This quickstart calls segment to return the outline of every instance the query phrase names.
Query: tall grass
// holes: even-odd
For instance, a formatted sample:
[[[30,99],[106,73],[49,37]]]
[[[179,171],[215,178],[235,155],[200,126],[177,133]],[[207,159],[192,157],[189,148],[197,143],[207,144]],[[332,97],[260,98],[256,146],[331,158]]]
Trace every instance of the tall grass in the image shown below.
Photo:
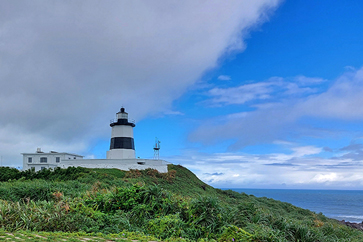
[[[58,182],[43,180],[27,180],[25,181],[19,181],[5,182],[1,183],[0,190],[0,199],[11,201],[18,201],[18,202],[26,200],[41,201],[50,201],[54,199],[54,193],[61,191],[64,196],[75,197],[79,196],[88,190],[92,187],[90,184],[82,183],[78,181]]]
[[[18,173],[0,184],[0,228],[9,231],[23,230],[40,231],[58,231],[71,232],[82,231],[87,232],[118,233],[125,231],[149,234],[163,240],[174,238],[181,238],[193,241],[201,240],[236,241],[363,241],[363,233],[340,224],[336,221],[329,219],[322,215],[281,202],[266,198],[258,198],[241,193],[214,189],[206,185],[198,179],[189,171],[179,166],[172,166],[168,168],[175,171],[168,174],[161,174],[152,170],[123,172],[125,171],[92,169],[88,170],[70,170],[71,179],[67,181],[63,171],[51,171],[47,173],[51,179],[35,179],[36,175],[17,177]]]

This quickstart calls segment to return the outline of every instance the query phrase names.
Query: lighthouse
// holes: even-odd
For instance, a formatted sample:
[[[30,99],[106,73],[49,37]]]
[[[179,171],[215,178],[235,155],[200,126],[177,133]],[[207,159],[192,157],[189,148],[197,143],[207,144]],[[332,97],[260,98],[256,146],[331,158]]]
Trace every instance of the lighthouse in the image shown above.
[[[135,150],[133,134],[133,127],[135,127],[134,123],[128,121],[128,114],[123,107],[116,115],[116,121],[113,121],[109,124],[112,128],[111,134],[110,149],[107,153],[107,159],[135,159]]]
[[[112,169],[114,168],[126,171],[134,169],[141,170],[150,169],[154,169],[161,173],[167,173],[169,162],[159,159],[160,142],[156,139],[154,150],[155,155],[154,159],[135,159],[135,150],[133,134],[134,122],[129,122],[127,113],[122,107],[116,115],[116,120],[113,119],[110,123],[112,129],[111,133],[110,148],[107,152],[107,159],[83,159],[83,156],[69,153],[51,151],[47,153],[37,149],[36,153],[23,153],[23,170],[34,169],[37,171],[48,168],[54,168],[59,167],[61,168],[76,167]]]

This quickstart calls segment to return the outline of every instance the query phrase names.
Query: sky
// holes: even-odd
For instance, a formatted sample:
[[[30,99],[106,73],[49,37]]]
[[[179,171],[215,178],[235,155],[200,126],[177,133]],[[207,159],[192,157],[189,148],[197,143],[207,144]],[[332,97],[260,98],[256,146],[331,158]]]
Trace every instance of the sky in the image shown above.
[[[161,142],[160,158],[186,167],[208,184],[218,188],[350,189],[363,189],[363,27],[363,2],[358,0],[314,1],[295,0],[163,1],[95,1],[22,1],[3,0],[0,5],[0,153],[2,166],[22,167],[22,153],[37,150],[77,153],[88,158],[105,158],[109,146],[111,129],[108,125],[122,106],[136,123],[134,130],[136,157],[151,159],[156,136]]]

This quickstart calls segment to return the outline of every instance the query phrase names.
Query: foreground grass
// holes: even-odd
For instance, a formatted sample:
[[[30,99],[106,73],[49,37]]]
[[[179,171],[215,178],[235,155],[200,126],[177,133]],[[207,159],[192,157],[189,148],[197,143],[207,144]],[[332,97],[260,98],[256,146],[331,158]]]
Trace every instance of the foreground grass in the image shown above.
[[[82,232],[75,233],[59,232],[51,233],[53,232],[40,232],[24,231],[8,232],[0,230],[0,241],[62,241],[97,241],[123,241],[127,242],[146,241],[150,242],[153,241],[160,241],[155,238],[150,236],[146,236],[141,234],[132,233],[125,231],[123,233],[115,234],[110,234],[94,233],[90,234]]]
[[[183,167],[170,165],[168,173],[162,174],[150,169],[143,171],[134,170],[126,172],[114,169],[89,169],[81,168],[57,169],[53,171],[46,170],[36,173],[31,171],[21,172],[15,170],[0,168],[0,230],[0,240],[8,240],[15,241],[21,239],[27,240],[80,241],[103,241],[124,240],[149,241],[305,241],[363,241],[363,232],[350,228],[324,216],[286,203],[266,198],[259,198],[249,195],[228,190],[215,189],[202,182],[191,172]]]

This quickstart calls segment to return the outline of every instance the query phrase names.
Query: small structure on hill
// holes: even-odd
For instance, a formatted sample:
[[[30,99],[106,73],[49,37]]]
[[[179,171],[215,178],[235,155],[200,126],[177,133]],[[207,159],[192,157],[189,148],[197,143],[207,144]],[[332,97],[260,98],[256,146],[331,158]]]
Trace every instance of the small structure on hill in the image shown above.
[[[156,137],[155,141],[155,145],[153,149],[154,149],[154,159],[159,160],[160,143],[160,142]]]
[[[98,168],[114,168],[122,170],[126,170],[135,169],[142,170],[150,168],[155,169],[162,173],[168,172],[167,165],[171,163],[164,160],[156,159],[135,159],[135,149],[133,133],[133,129],[135,126],[134,122],[129,122],[128,115],[123,107],[119,111],[116,115],[116,120],[112,120],[110,126],[112,127],[110,145],[110,150],[107,152],[106,159],[83,159],[83,156],[69,153],[60,153],[53,151],[46,153],[42,152],[40,148],[37,149],[36,153],[22,153],[23,157],[23,170],[31,169],[33,168],[37,171],[48,168],[54,168],[58,167],[65,168],[74,166],[75,167]]]

